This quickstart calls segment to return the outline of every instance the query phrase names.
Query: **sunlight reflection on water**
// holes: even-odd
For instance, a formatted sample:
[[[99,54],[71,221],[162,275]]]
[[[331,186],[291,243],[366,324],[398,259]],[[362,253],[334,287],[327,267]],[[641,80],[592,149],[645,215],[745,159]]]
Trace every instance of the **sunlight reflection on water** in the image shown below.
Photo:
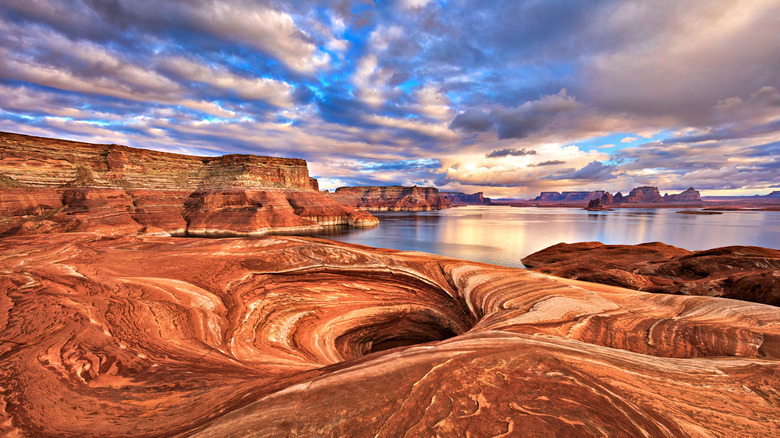
[[[499,206],[467,206],[438,211],[413,213],[399,212],[373,212],[380,220],[380,227],[366,230],[344,229],[331,229],[320,236],[335,240],[377,247],[428,252],[464,259],[507,266],[522,267],[521,258],[559,242],[599,241],[608,244],[633,244],[658,241],[691,250],[699,250],[731,245],[752,245],[780,249],[780,212],[726,212],[721,215],[693,215],[677,214],[678,209],[624,209],[608,212],[593,212],[570,208],[519,208]]]

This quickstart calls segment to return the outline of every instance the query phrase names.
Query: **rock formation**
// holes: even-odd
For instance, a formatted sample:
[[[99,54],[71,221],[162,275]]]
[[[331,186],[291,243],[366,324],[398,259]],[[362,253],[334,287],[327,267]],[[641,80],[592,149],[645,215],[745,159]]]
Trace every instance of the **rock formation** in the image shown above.
[[[700,193],[693,188],[694,187],[690,187],[683,192],[679,194],[668,195],[664,195],[663,198],[665,202],[696,202],[701,201]]]
[[[632,189],[628,196],[624,197],[622,202],[627,203],[660,203],[665,201],[660,194],[657,187],[644,186]]]
[[[359,186],[357,187],[338,187],[332,197],[338,201],[347,205],[369,211],[424,211],[437,210],[451,207],[451,202],[446,198],[434,187],[377,186]]]
[[[523,264],[537,271],[562,277],[611,285],[649,292],[723,297],[780,306],[780,251],[766,248],[743,246],[734,246],[694,252],[657,242],[634,245],[607,245],[597,242],[584,242],[572,244],[560,243],[530,255],[522,260]]]
[[[697,205],[701,204],[701,200],[700,193],[691,187],[679,194],[667,195],[661,196],[657,187],[644,186],[632,189],[628,196],[624,196],[621,192],[617,192],[614,196],[609,193],[604,191],[580,192],[542,192],[534,201],[545,203],[572,203],[578,201],[591,201],[599,199],[602,207],[607,207],[615,205],[642,204],[684,203]]]
[[[472,194],[467,194],[460,192],[440,192],[442,196],[449,200],[453,206],[468,205],[489,205],[492,203],[491,199],[483,196],[483,192],[479,192]]]
[[[268,237],[257,239],[186,239],[128,236],[114,239],[72,234],[0,238],[0,389],[0,434],[11,436],[221,436],[510,436],[528,434],[535,436],[777,436],[780,432],[780,308],[716,298],[639,293],[616,287],[547,276],[532,271],[485,265],[425,254],[376,249],[302,237]]]
[[[574,201],[588,201],[600,198],[606,193],[602,190],[598,190],[596,191],[568,191],[560,193],[558,192],[543,192],[538,196],[533,201],[563,202]]]
[[[34,234],[58,232],[92,232],[107,235],[120,235],[137,233],[163,235],[238,236],[317,231],[326,225],[376,226],[379,221],[368,213],[339,203],[318,191],[316,180],[310,177],[304,160],[244,155],[228,155],[221,157],[198,157],[158,152],[115,145],[96,145],[12,134],[0,133],[0,170],[4,187],[0,194],[0,234]]]
[[[590,200],[588,206],[584,209],[591,211],[610,211],[615,210],[607,207],[602,201],[603,198],[599,198],[597,199]]]

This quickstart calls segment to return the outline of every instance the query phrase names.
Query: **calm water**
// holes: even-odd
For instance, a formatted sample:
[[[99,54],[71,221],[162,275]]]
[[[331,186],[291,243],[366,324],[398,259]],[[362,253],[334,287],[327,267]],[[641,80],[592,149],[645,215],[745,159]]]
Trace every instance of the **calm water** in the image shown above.
[[[570,208],[520,208],[497,206],[467,206],[438,211],[413,213],[395,212],[373,212],[381,221],[379,227],[367,230],[331,230],[323,236],[334,240],[378,247],[429,252],[463,259],[507,266],[522,267],[521,259],[534,252],[560,242],[599,241],[608,244],[633,244],[658,241],[691,250],[699,250],[731,245],[752,245],[780,249],[780,212],[725,212],[721,215],[693,215],[677,214],[678,209],[624,209],[608,212],[592,212]]]

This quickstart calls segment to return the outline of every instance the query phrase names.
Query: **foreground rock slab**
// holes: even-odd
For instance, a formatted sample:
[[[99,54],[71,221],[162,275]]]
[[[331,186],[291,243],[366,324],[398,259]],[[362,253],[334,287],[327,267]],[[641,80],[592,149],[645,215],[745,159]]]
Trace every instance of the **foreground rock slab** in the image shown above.
[[[537,271],[557,276],[618,286],[636,290],[661,293],[713,296],[730,298],[780,306],[780,251],[766,248],[746,246],[732,246],[694,252],[657,242],[634,245],[608,245],[598,242],[582,242],[571,244],[561,243],[531,254],[522,260],[523,264]]]
[[[376,249],[302,237],[269,237],[253,239],[188,239],[161,237],[102,238],[89,234],[73,233],[0,238],[0,434],[31,436],[553,436],[779,436],[780,425],[780,308],[720,298],[653,294],[419,253]]]

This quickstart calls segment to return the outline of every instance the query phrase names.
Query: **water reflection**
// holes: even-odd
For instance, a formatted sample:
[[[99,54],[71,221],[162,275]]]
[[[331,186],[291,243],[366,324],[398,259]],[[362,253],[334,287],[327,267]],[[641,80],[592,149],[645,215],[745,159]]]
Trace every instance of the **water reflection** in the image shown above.
[[[730,245],[751,245],[780,248],[780,212],[727,212],[722,215],[678,215],[674,209],[627,209],[608,212],[589,212],[584,210],[560,208],[526,208],[470,206],[438,211],[414,213],[398,212],[379,212],[380,226],[372,229],[358,230],[339,227],[328,228],[321,236],[341,241],[372,246],[434,253],[476,261],[509,266],[522,267],[520,260],[529,254],[559,242],[599,241],[609,244],[635,244],[644,242],[659,241],[692,250],[698,250]]]

